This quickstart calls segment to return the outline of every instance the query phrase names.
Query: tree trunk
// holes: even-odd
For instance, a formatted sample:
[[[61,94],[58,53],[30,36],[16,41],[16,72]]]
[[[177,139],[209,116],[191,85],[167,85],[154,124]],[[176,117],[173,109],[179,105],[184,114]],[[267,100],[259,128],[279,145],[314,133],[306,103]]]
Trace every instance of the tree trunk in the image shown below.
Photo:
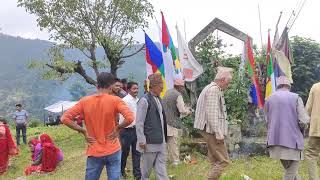
[[[110,67],[111,69],[110,70],[111,74],[113,74],[116,78],[117,76],[117,71],[118,67],[117,64],[113,63],[112,63]]]

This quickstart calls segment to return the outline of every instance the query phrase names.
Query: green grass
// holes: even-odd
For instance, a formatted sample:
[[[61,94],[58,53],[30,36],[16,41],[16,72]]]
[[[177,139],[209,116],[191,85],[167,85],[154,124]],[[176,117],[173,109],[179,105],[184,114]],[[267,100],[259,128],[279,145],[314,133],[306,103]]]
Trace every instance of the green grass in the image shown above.
[[[63,150],[64,154],[64,161],[60,163],[58,167],[54,173],[44,174],[34,174],[26,178],[29,179],[42,179],[57,180],[55,179],[77,180],[84,179],[85,171],[85,162],[86,158],[85,153],[85,141],[81,135],[63,126],[57,127],[45,127],[29,128],[27,132],[28,139],[29,138],[45,133],[49,134],[54,140],[57,146]],[[275,180],[282,179],[283,169],[279,161],[273,160],[267,157],[261,156],[249,158],[233,160],[221,178],[223,180],[236,180],[238,179],[242,180],[241,175],[244,174],[255,180],[263,179],[266,180]],[[171,179],[182,180],[198,180],[205,179],[207,173],[210,169],[210,166],[207,162],[205,157],[196,153],[194,155],[197,159],[198,163],[194,165],[182,164],[177,167],[168,166],[168,174],[175,176]],[[24,168],[30,164],[31,159],[29,149],[25,144],[20,147],[20,155],[10,159],[11,165],[7,173],[1,176],[0,175],[0,180],[15,179],[19,177],[23,177]],[[299,173],[303,179],[308,179],[306,166],[305,162],[301,162],[300,165]],[[128,175],[132,175],[131,159],[128,159]],[[106,173],[104,170],[100,179],[105,179]],[[11,130],[14,137],[15,135],[15,130]],[[129,179],[133,179],[131,176]]]

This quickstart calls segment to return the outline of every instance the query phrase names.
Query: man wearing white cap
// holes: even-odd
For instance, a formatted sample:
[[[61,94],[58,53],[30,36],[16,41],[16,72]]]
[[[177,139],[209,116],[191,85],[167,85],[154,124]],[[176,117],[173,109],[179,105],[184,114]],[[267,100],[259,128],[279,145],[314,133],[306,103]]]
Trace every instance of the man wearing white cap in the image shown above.
[[[284,180],[299,180],[300,178],[298,174],[298,164],[300,160],[303,160],[303,156],[304,142],[302,131],[310,119],[306,112],[304,108],[303,102],[299,95],[294,93],[290,92],[291,85],[290,82],[286,76],[280,76],[277,80],[277,91],[270,96],[266,101],[265,106],[265,115],[267,122],[268,130],[267,141],[267,145],[269,152],[271,158],[280,160],[285,170]]]
[[[174,88],[167,91],[166,91],[165,95],[163,99],[163,105],[165,112],[167,120],[167,142],[168,156],[168,160],[172,162],[172,164],[176,166],[180,163],[179,152],[179,137],[181,136],[182,132],[182,123],[180,119],[180,117],[186,116],[192,113],[185,106],[185,104],[181,93],[184,91],[184,81],[181,79],[176,79],[174,82]]]
[[[195,116],[194,128],[199,129],[201,134],[204,138],[207,144],[208,150],[208,155],[209,161],[212,167],[208,175],[208,180],[218,180],[224,170],[230,162],[228,154],[227,149],[224,143],[224,140],[228,133],[228,129],[227,114],[223,91],[227,88],[232,78],[232,69],[225,67],[218,67],[217,73],[213,82],[212,82],[203,89],[198,98]]]

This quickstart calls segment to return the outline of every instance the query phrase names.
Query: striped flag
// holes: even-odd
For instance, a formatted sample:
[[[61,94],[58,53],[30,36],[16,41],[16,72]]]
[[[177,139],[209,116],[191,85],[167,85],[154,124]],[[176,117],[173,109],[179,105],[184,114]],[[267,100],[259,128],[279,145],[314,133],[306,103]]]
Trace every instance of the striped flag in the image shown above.
[[[164,17],[163,12],[161,12],[162,18],[162,38],[163,50],[164,54],[168,54],[167,53],[171,54],[171,55],[175,70],[175,78],[183,78],[182,74],[180,61],[176,52],[176,49],[174,45],[168,28]],[[165,55],[164,57],[166,57]]]
[[[162,31],[160,26],[157,20],[156,20],[158,31],[160,47],[160,50],[162,54],[164,63],[165,73],[167,89],[172,89],[174,87],[175,73],[175,68],[173,63],[172,57],[170,53],[165,53],[163,52],[162,35]]]
[[[145,34],[146,58],[146,62],[147,76],[148,76],[155,73],[159,73],[162,75],[163,85],[163,90],[160,95],[160,97],[163,97],[167,89],[165,74],[165,70],[164,63],[161,51],[160,51],[154,43],[146,33]]]
[[[250,94],[252,98],[253,103],[260,108],[263,108],[264,104],[261,94],[260,84],[257,76],[256,73],[255,63],[251,44],[249,36],[246,43],[248,60],[248,73],[251,77],[252,79],[252,83],[253,83],[251,87]]]
[[[268,37],[267,54],[266,58],[267,70],[266,88],[265,93],[265,99],[269,97],[274,91],[275,93],[276,88],[275,79],[275,75],[273,66],[273,62],[271,50],[270,32],[268,32]]]

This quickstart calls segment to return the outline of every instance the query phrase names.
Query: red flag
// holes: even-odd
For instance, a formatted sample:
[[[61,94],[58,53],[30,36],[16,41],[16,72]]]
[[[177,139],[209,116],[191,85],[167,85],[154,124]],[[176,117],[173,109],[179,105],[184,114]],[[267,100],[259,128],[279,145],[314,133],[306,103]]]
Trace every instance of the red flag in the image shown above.
[[[164,47],[168,48],[169,47],[170,39],[168,30],[167,25],[165,21],[165,19],[163,13],[164,12],[161,12],[162,18],[162,42],[164,46]]]

